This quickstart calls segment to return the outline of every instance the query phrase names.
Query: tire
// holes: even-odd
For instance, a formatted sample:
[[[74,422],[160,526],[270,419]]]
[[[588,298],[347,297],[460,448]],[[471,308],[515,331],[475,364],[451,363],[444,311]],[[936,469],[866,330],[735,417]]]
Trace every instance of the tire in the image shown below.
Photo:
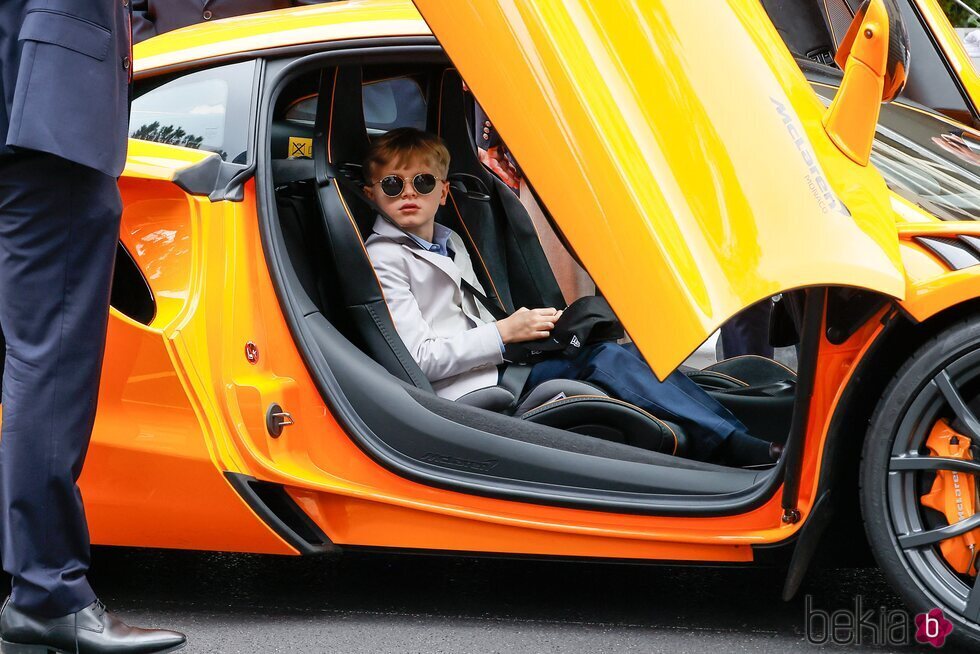
[[[949,523],[943,515],[921,505],[922,488],[930,488],[937,472],[913,468],[927,464],[928,454],[925,441],[936,422],[942,418],[948,419],[959,434],[968,434],[962,418],[980,414],[980,317],[951,324],[920,347],[895,375],[878,402],[865,439],[861,462],[859,491],[863,518],[871,549],[888,582],[907,604],[913,616],[939,607],[953,624],[952,641],[980,651],[980,610],[980,586],[971,607],[972,578],[956,572],[939,550],[939,543],[922,544],[922,539],[937,537],[933,530]],[[965,405],[954,411],[957,395],[965,401]],[[980,445],[980,437],[972,440]]]

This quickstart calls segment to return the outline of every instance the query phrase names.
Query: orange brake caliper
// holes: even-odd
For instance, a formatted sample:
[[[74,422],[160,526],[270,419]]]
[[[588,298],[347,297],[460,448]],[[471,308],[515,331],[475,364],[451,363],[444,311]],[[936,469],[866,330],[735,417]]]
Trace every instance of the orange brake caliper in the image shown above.
[[[977,510],[977,498],[975,488],[975,479],[972,474],[946,470],[937,471],[931,491],[921,497],[921,503],[943,514],[950,525],[971,517]],[[931,455],[964,460],[973,460],[970,448],[971,442],[970,438],[954,431],[945,420],[940,420],[934,427],[926,443]],[[973,576],[977,574],[976,562],[978,534],[979,529],[940,542],[940,549],[947,562],[959,573]]]

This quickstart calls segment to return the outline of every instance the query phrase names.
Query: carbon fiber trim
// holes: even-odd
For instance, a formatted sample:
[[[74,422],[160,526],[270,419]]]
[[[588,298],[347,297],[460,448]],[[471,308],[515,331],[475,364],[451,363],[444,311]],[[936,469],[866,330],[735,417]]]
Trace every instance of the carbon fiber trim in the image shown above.
[[[849,28],[854,16],[853,12],[844,0],[824,0],[823,4],[827,22],[834,40],[835,46],[838,46]]]

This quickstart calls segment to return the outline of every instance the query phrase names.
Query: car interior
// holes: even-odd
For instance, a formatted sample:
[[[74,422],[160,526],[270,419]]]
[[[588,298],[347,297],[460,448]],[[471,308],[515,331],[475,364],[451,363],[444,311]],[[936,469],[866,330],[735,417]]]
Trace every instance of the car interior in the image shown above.
[[[287,293],[300,303],[304,328],[331,379],[320,388],[341,392],[352,411],[349,430],[370,455],[401,473],[437,485],[576,506],[614,506],[643,512],[653,499],[677,498],[676,510],[693,507],[682,498],[711,496],[720,503],[755,495],[762,480],[772,481],[774,469],[731,468],[684,458],[687,439],[683,429],[584,382],[558,379],[519,393],[503,384],[472,392],[454,402],[438,397],[398,336],[364,245],[377,214],[363,192],[362,162],[373,137],[395,127],[410,125],[440,134],[451,152],[450,197],[436,219],[460,234],[469,249],[477,275],[491,300],[509,313],[516,307],[567,306],[539,237],[542,228],[561,232],[540,205],[548,225],[535,225],[523,201],[481,162],[473,135],[474,99],[456,70],[441,63],[339,65],[298,74],[280,83],[268,126],[268,169],[275,202],[273,237],[282,246]],[[795,372],[767,357],[743,356],[684,371],[744,422],[753,435],[783,443],[789,431],[795,395]]]

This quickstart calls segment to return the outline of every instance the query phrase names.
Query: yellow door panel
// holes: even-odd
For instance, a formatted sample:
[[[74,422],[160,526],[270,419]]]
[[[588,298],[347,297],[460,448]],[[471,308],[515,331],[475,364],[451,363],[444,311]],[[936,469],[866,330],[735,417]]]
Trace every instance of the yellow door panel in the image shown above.
[[[820,123],[824,111],[757,0],[651,0],[643,3],[536,0],[470,0],[465,3],[414,1],[507,143],[557,223],[659,376],[667,375],[715,329],[741,309],[782,290],[813,285],[852,285],[902,297],[904,284],[893,218],[884,182],[874,170],[851,163],[830,143]]]

